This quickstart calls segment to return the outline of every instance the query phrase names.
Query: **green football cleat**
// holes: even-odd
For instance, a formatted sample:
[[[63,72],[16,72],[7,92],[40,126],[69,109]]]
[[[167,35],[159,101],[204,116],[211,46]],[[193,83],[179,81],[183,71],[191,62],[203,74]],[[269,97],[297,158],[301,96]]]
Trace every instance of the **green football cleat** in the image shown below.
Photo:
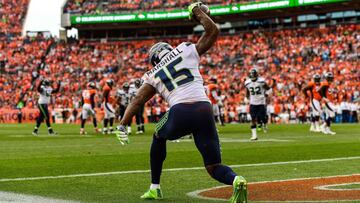
[[[154,200],[162,199],[163,197],[162,193],[160,188],[156,188],[158,189],[150,189],[141,196],[141,199],[145,199]]]
[[[233,185],[233,193],[231,198],[230,199],[230,203],[246,203],[248,202],[247,193],[247,181],[241,176],[236,176]]]

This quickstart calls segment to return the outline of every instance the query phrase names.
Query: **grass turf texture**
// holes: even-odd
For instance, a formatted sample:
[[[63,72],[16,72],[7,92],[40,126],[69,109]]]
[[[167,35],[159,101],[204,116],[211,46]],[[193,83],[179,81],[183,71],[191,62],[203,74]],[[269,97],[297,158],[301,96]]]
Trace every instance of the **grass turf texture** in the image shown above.
[[[54,137],[48,136],[45,127],[41,126],[39,138],[30,135],[34,125],[8,125],[2,124],[0,128],[0,179],[66,175],[73,174],[78,174],[149,169],[149,152],[154,125],[146,125],[147,133],[143,135],[131,135],[131,145],[121,146],[113,135],[98,135],[90,133],[86,136],[79,136],[79,125],[54,125],[53,128],[61,135]],[[334,125],[332,129],[338,133],[334,136],[308,132],[309,125],[270,125],[268,134],[259,133],[259,142],[236,142],[250,139],[249,125],[228,125],[224,127],[219,127],[221,139],[232,140],[236,141],[222,143],[222,151],[223,163],[230,165],[318,159],[360,156],[360,125]],[[148,189],[150,181],[150,173],[138,173],[136,174],[123,174],[102,176],[23,181],[0,182],[0,191],[8,191],[62,199],[75,200],[86,202],[141,202],[139,196]],[[242,167],[233,169],[239,174],[243,175],[249,182],[298,178],[352,174],[360,172],[360,159],[329,162],[309,163],[263,166]],[[163,172],[161,184],[165,199],[160,202],[208,202],[189,197],[185,194],[192,191],[222,185],[209,177],[204,168],[203,170],[194,170]],[[202,159],[193,142],[186,142],[176,143],[168,142],[167,152],[167,158],[164,164],[164,168],[202,167]],[[88,131],[92,133],[92,128],[88,126]],[[261,142],[267,139],[274,141]]]

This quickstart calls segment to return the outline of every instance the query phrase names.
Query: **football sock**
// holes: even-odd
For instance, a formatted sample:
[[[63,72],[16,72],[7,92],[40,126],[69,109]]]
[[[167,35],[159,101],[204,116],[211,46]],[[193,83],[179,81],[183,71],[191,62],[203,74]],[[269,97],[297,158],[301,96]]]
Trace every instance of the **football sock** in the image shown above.
[[[255,125],[251,125],[252,138],[253,137],[257,137],[257,133],[256,124]]]
[[[144,133],[145,131],[144,124],[141,124],[141,129]]]
[[[237,175],[231,168],[225,165],[221,165],[221,164],[217,166],[216,165],[212,173],[212,177],[216,180],[220,182],[228,185],[232,185],[234,179]]]
[[[83,119],[81,121],[81,128],[85,128],[84,127],[86,121],[87,120]]]
[[[107,127],[109,120],[110,119],[104,119],[104,128],[108,128]]]
[[[110,118],[110,127],[112,127],[114,122],[114,118]]]
[[[38,127],[35,127],[34,130],[34,132],[38,132]]]
[[[327,118],[326,121],[327,128],[328,127],[332,126],[331,125],[331,118]]]
[[[93,124],[96,129],[97,127],[97,121],[95,117],[93,119]]]
[[[151,184],[150,187],[151,191],[153,189],[156,189],[160,188],[160,184]]]
[[[154,134],[153,141],[151,146],[150,155],[151,175],[151,183],[154,184],[159,184],[160,182],[160,178],[162,170],[163,163],[166,157],[166,140],[164,139],[155,137],[155,135]]]

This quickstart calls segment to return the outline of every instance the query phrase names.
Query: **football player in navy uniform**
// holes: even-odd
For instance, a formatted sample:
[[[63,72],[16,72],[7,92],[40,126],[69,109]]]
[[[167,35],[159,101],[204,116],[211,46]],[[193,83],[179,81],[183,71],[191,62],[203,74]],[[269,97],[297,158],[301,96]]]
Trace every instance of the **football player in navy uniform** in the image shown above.
[[[247,89],[246,95],[249,100],[250,106],[250,113],[252,122],[251,123],[251,129],[252,135],[251,140],[254,140],[253,141],[258,139],[256,130],[258,121],[262,124],[264,131],[267,131],[267,117],[266,104],[267,96],[271,93],[272,89],[266,83],[264,78],[258,76],[258,73],[256,69],[252,69],[249,74],[249,80],[248,78],[245,82],[246,91]]]
[[[47,79],[43,79],[39,84],[37,88],[38,94],[39,92],[38,106],[40,113],[38,117],[37,118],[36,125],[33,132],[31,133],[35,136],[39,135],[38,134],[38,130],[42,122],[45,120],[46,124],[48,128],[48,134],[51,135],[56,135],[56,134],[53,130],[50,123],[50,117],[48,107],[51,101],[51,95],[59,92],[61,85],[60,86],[60,81],[58,81],[56,89],[53,89],[49,80]]]
[[[195,144],[202,155],[205,167],[211,177],[220,182],[229,185],[233,185],[233,195],[230,202],[247,202],[247,182],[243,177],[239,176],[229,167],[221,163],[221,157],[218,134],[216,128],[212,106],[209,99],[206,94],[203,85],[203,79],[199,70],[200,56],[206,53],[216,41],[219,31],[216,25],[211,19],[203,10],[202,4],[198,2],[190,5],[189,8],[191,18],[199,21],[204,28],[205,32],[196,44],[184,42],[174,48],[169,44],[162,42],[153,45],[149,52],[149,60],[153,67],[150,71],[146,72],[143,78],[144,82],[137,94],[128,107],[118,127],[117,136],[121,142],[126,142],[127,136],[127,132],[125,126],[129,124],[134,115],[138,112],[141,107],[157,93],[161,95],[169,105],[170,109],[157,124],[154,135],[150,153],[151,171],[151,183],[150,188],[145,194],[140,197],[143,199],[162,199],[162,193],[160,187],[160,179],[162,168],[166,155],[166,144],[167,140],[175,140],[192,133]]]

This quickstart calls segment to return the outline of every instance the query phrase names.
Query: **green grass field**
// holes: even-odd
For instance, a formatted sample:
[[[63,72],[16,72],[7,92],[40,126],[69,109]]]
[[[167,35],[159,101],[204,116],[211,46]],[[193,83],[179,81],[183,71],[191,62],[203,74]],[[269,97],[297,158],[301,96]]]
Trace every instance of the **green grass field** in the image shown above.
[[[113,135],[100,135],[90,134],[86,136],[79,136],[79,125],[58,125],[52,126],[60,135],[54,137],[48,136],[45,127],[41,126],[39,138],[31,135],[32,125],[8,125],[2,124],[0,128],[0,191],[6,191],[24,194],[28,194],[60,199],[87,202],[142,202],[139,198],[148,188],[150,183],[149,162],[149,151],[152,138],[153,126],[148,124],[146,134],[140,136],[136,135],[131,135],[131,145],[121,146]],[[360,125],[334,125],[333,129],[338,134],[334,136],[312,133],[308,132],[309,125],[270,125],[268,134],[260,133],[258,142],[252,142],[248,141],[250,137],[249,125],[228,125],[224,127],[219,127],[222,150],[223,163],[230,165],[237,165],[234,169],[237,173],[243,175],[249,182],[298,178],[342,175],[360,173]],[[161,185],[165,199],[160,202],[209,202],[204,200],[194,199],[185,194],[192,191],[222,185],[209,177],[205,170],[197,167],[202,167],[202,160],[192,140],[183,140],[178,143],[168,142],[167,152],[167,158],[164,165],[165,169],[181,168],[177,170],[163,172]],[[258,163],[285,162],[307,160],[329,159],[315,162],[250,165]],[[32,180],[27,178],[55,176],[51,178],[36,179]],[[334,158],[344,158],[351,157],[350,159],[332,160]],[[88,132],[92,132],[92,127],[88,125]],[[111,175],[107,172],[116,172]],[[77,176],[65,176],[81,174]]]

